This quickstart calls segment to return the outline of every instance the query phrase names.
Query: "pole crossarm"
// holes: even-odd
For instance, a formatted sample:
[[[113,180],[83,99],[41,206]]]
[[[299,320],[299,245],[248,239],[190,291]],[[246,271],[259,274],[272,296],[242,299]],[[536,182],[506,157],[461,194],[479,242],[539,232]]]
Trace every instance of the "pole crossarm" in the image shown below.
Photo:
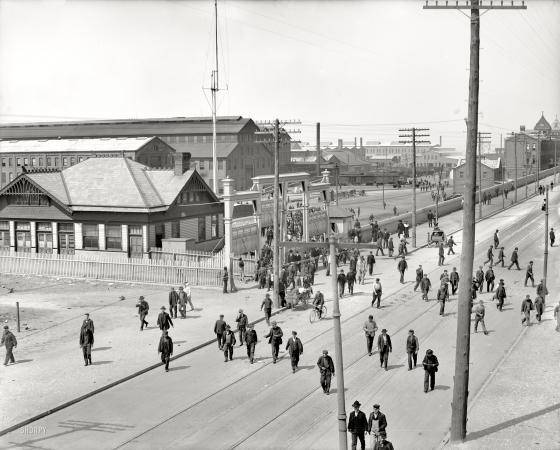
[[[460,1],[455,1],[455,4],[452,2],[445,1],[445,5],[439,5],[439,1],[435,1],[435,5],[430,5],[426,0],[426,4],[422,9],[464,9],[475,10],[473,9],[481,10],[500,9],[504,10],[519,9],[527,9],[527,5],[526,7],[523,0],[520,5],[515,5],[512,0],[510,5],[505,5],[502,0],[499,5],[494,5],[492,0],[487,4],[482,4],[482,2],[478,2],[478,4],[473,4],[473,2],[466,1],[464,5],[459,2]]]

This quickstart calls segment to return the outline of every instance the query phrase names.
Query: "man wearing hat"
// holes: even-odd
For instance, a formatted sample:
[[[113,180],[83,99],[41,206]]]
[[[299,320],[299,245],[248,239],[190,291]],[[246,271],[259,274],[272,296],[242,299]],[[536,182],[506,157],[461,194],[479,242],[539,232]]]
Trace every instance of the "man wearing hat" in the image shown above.
[[[414,334],[414,330],[410,329],[409,334],[407,338],[406,349],[408,356],[408,367],[409,365],[408,371],[412,370],[412,362],[414,362],[414,368],[417,364],[417,355],[420,347],[418,338]]]
[[[497,289],[495,294],[498,301],[497,308],[501,313],[505,299],[507,296],[504,284],[504,280],[500,279],[499,285]]]
[[[438,370],[439,363],[437,357],[433,353],[432,349],[428,349],[422,363],[424,367],[425,372],[424,377],[424,392],[427,393],[428,391],[428,385],[433,392],[435,385],[435,374]]]
[[[375,334],[378,328],[376,322],[371,314],[368,319],[364,324],[363,329],[365,333],[366,338],[367,350],[369,356],[373,355],[372,354],[372,350]]]
[[[526,274],[525,279],[524,286],[527,287],[527,282],[530,278],[532,282],[532,287],[535,287],[533,273],[533,261],[530,261],[530,262],[526,269]]]
[[[374,283],[373,286],[372,298],[371,307],[373,308],[374,305],[377,300],[377,306],[378,310],[380,308],[380,304],[382,293],[382,286],[379,278],[376,278]]]
[[[371,250],[370,253],[367,257],[367,263],[370,277],[373,273],[373,267],[375,263],[375,258]]]
[[[169,370],[169,366],[170,358],[173,354],[173,344],[172,340],[167,331],[163,331],[163,333],[158,346],[158,354],[162,353],[161,354],[161,360],[165,365],[165,371],[168,372]]]
[[[317,312],[318,318],[321,319],[322,317],[322,310],[324,303],[324,296],[321,292],[321,291],[317,290],[313,301],[313,305],[315,309]]]
[[[521,270],[518,260],[518,248],[516,247],[512,253],[511,259],[511,263],[508,267],[508,269],[509,271],[514,264],[517,266],[517,270]]]
[[[478,324],[481,323],[483,330],[485,335],[489,335],[486,329],[484,320],[485,314],[485,309],[483,300],[479,300],[479,305],[476,306],[475,311],[475,317],[474,332],[477,333]]]
[[[554,228],[551,228],[550,233],[549,231],[550,242],[550,246],[553,247],[555,241],[555,237]]]
[[[92,365],[91,356],[91,349],[94,343],[94,334],[91,328],[87,326],[82,326],[80,331],[79,344],[80,348],[82,348],[84,360],[85,362],[85,366]]]
[[[530,295],[527,294],[525,299],[523,301],[521,307],[521,312],[524,317],[522,320],[522,325],[526,322],[527,322],[527,326],[530,326],[530,313],[534,308],[532,301],[530,298]]]
[[[223,343],[223,339],[226,329],[226,323],[223,319],[225,315],[221,314],[219,319],[215,322],[214,333],[215,333],[217,337],[218,347],[221,351]]]
[[[169,293],[169,306],[170,316],[173,318],[177,318],[177,306],[179,298],[178,293],[176,292],[174,287],[169,288],[171,289]]]
[[[459,282],[459,275],[457,271],[456,272],[456,267],[454,267],[449,277],[449,279],[452,289],[452,295],[456,295],[455,294],[458,288]]]
[[[547,288],[545,288],[544,283],[544,279],[541,279],[539,284],[537,286],[536,290],[536,294],[544,298],[546,297],[544,296],[549,294],[549,293]]]
[[[388,370],[387,366],[388,362],[389,353],[392,352],[392,346],[390,337],[387,333],[387,329],[382,329],[382,334],[378,338],[378,348],[380,359],[380,367],[384,367],[386,371]]]
[[[329,395],[330,391],[331,379],[332,376],[335,376],[335,369],[334,364],[332,358],[328,354],[328,350],[323,350],[323,354],[318,360],[317,365],[320,370],[320,384],[325,394]]]
[[[494,285],[495,275],[492,268],[493,267],[489,267],[485,274],[485,278],[487,286],[487,292],[492,292],[494,291],[495,283]]]
[[[439,289],[438,290],[437,296],[437,300],[440,304],[440,312],[439,314],[443,316],[444,314],[445,304],[448,299],[449,296],[446,283],[443,283]]]
[[[276,321],[272,321],[272,327],[267,335],[264,336],[264,338],[269,338],[268,344],[271,344],[271,349],[272,353],[273,363],[276,364],[276,360],[278,359],[279,347],[282,343],[282,339],[283,333],[280,327],[278,327]]]
[[[534,302],[534,306],[536,313],[536,318],[539,324],[541,323],[542,315],[543,313],[544,315],[545,305],[545,300],[544,296],[538,293],[537,294]]]
[[[148,323],[145,319],[148,314],[149,309],[149,305],[145,300],[143,296],[139,296],[139,301],[136,305],[137,308],[138,306],[138,313],[140,318],[141,326],[141,331],[143,331],[143,328],[145,324],[147,328],[148,327]]]
[[[380,412],[380,404],[373,404],[373,412],[370,413],[368,421],[368,433],[370,434],[371,442],[371,450],[377,449],[381,438],[386,436],[386,431],[387,423],[386,416]]]
[[[381,436],[379,441],[378,446],[376,450],[394,450],[394,448],[391,442],[387,440],[386,441],[386,436]]]
[[[489,263],[489,267],[492,267],[493,265],[493,256],[494,258],[493,249],[494,248],[491,244],[489,248],[487,251],[487,256],[488,260],[484,262],[483,266],[487,264],[485,263]]]
[[[505,257],[504,248],[505,247],[501,246],[498,255],[498,259],[496,263],[497,266],[501,261],[502,267],[506,266],[505,265],[504,260]]]
[[[450,236],[447,243],[449,249],[447,255],[454,254],[455,254],[454,249],[453,251],[453,246],[456,245],[456,244],[453,239],[453,236]]]
[[[9,330],[9,326],[5,324],[3,334],[1,339],[0,346],[6,346],[6,355],[4,365],[6,366],[10,363],[15,363],[15,359],[13,355],[13,348],[17,348],[17,342],[16,338],[13,333]]]
[[[439,257],[438,262],[438,266],[442,266],[444,265],[445,255],[443,244],[443,242],[440,242],[438,249],[438,255]]]
[[[400,274],[400,283],[403,284],[404,284],[404,274],[406,269],[407,271],[408,267],[404,254],[401,259],[398,263],[398,264],[397,268]]]
[[[418,269],[416,269],[416,277],[415,281],[416,281],[414,288],[414,291],[417,291],[416,290],[420,284],[423,278],[424,274],[422,267],[422,265],[419,265]]]
[[[161,308],[161,312],[158,317],[157,322],[157,324],[162,331],[166,331],[171,327],[169,326],[174,327],[173,323],[169,314],[165,312],[166,309],[163,305]]]
[[[93,334],[94,332],[94,325],[93,321],[89,318],[89,313],[86,313],[85,315],[86,317],[82,324],[82,328],[85,328],[83,327],[90,329]]]
[[[249,359],[252,365],[254,361],[254,355],[257,342],[257,332],[253,329],[253,325],[249,324],[247,327],[247,331],[245,337],[245,341],[247,349],[247,355]]]
[[[186,309],[187,295],[184,290],[182,286],[181,285],[178,289],[177,300],[179,304],[179,311],[181,315],[181,319],[186,319]],[[175,314],[174,318],[178,318],[176,313],[177,307],[175,307]]]
[[[244,314],[242,309],[239,309],[239,313],[236,319],[239,338],[240,340],[240,346],[242,346],[243,345],[244,337],[248,323],[249,323],[247,315]]]
[[[476,273],[476,280],[479,287],[481,294],[483,291],[484,279],[484,275],[483,266],[479,266],[479,270]]]
[[[270,322],[271,312],[273,304],[271,297],[270,299],[270,294],[266,293],[268,294],[265,294],[265,298],[262,303],[261,306],[260,310],[262,311],[264,307],[264,310],[266,323],[270,326]]]
[[[299,358],[302,353],[303,355],[303,345],[301,341],[297,336],[297,332],[292,330],[292,337],[290,337],[287,343],[286,348],[289,352],[291,359],[292,373],[295,373],[299,362]]]
[[[191,287],[188,281],[185,281],[183,289],[186,295],[186,301],[189,305],[191,309],[190,310],[190,311],[194,310],[194,307],[192,301],[192,296]]]
[[[499,245],[499,233],[498,235],[499,230],[496,230],[493,237],[494,243],[494,247],[497,249]]]
[[[343,269],[341,269],[339,275],[338,273],[337,279],[339,290],[339,298],[342,298],[344,293],[344,289],[347,281],[347,278],[345,274]]]
[[[244,280],[244,262],[242,257],[239,257],[238,265],[240,273],[240,280],[243,284]]]
[[[422,280],[420,284],[420,286],[422,293],[422,299],[424,299],[427,303],[428,299],[428,294],[431,287],[431,282],[429,279],[427,274],[424,274],[424,278]]]
[[[361,446],[361,450],[365,450],[365,433],[368,429],[368,422],[366,416],[364,412],[360,411],[361,404],[356,400],[353,404],[354,411],[351,412],[349,416],[348,426],[348,430],[352,435],[352,450],[356,450],[357,446],[357,442],[359,438]]]
[[[222,349],[224,353],[224,362],[228,362],[228,356],[230,361],[232,360],[234,346],[236,342],[235,335],[231,329],[230,325],[226,325],[226,331],[224,335],[223,340]]]

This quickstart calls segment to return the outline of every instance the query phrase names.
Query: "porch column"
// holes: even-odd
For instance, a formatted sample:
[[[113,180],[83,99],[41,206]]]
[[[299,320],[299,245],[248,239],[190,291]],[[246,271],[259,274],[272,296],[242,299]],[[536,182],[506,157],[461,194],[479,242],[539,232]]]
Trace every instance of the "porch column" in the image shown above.
[[[99,224],[98,227],[98,247],[100,251],[105,251],[106,249],[106,229],[105,224]]]
[[[58,254],[58,224],[57,222],[53,222],[51,223],[52,229],[52,236],[53,242],[52,240],[53,248],[53,254]]]
[[[82,223],[74,223],[75,241],[75,250],[82,250],[83,248],[83,230]]]
[[[149,243],[148,235],[149,231],[148,229],[148,225],[143,225],[142,227],[142,231],[143,253],[148,254],[149,249],[148,248],[148,241]]]
[[[31,252],[32,254],[37,253],[37,241],[36,226],[36,222],[32,221],[30,223],[30,228],[31,248]]]
[[[232,223],[234,204],[232,197],[234,193],[234,186],[235,180],[227,178],[222,180],[223,184],[224,212],[224,252],[226,261],[228,261],[232,254],[233,247],[232,236]]]
[[[9,222],[10,248],[10,253],[14,253],[16,250],[16,240],[15,225],[15,221],[11,220]]]
[[[128,233],[128,225],[122,225],[121,236],[122,248],[122,252],[127,253],[128,253],[128,246],[129,242]]]

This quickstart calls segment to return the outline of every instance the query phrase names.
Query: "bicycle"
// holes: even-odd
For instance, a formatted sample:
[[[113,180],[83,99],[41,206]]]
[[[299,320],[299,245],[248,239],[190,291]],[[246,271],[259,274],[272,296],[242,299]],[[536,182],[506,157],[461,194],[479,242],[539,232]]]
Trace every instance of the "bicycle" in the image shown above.
[[[310,313],[309,319],[312,324],[316,319],[321,320],[326,317],[327,313],[327,309],[326,306],[323,305],[321,311],[321,316],[319,317],[317,313],[317,311],[314,307],[313,309]]]

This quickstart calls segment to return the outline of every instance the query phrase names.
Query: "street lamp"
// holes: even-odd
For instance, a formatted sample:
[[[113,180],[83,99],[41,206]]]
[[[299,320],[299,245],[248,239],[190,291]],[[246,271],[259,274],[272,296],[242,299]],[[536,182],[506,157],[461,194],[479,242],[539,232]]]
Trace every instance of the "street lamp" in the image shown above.
[[[338,195],[339,177],[339,166],[337,162],[335,165],[335,186],[336,194],[335,199],[335,203],[338,207]]]

